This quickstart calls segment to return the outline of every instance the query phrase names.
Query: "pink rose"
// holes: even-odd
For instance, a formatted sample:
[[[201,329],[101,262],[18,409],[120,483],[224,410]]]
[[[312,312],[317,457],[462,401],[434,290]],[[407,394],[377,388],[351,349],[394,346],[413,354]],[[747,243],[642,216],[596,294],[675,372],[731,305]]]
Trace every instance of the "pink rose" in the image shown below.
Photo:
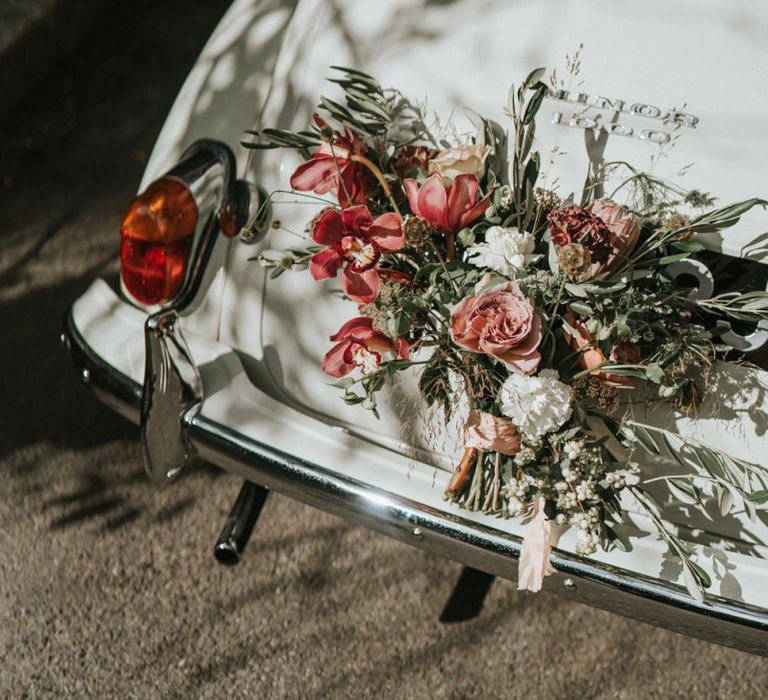
[[[465,447],[497,452],[507,455],[513,456],[520,450],[521,442],[520,433],[511,421],[483,412],[475,410],[471,411],[464,426],[464,443]]]
[[[635,217],[628,214],[624,208],[609,199],[605,198],[595,201],[589,208],[589,212],[603,221],[610,233],[609,238],[610,252],[607,261],[593,265],[593,277],[602,277],[620,265],[623,260],[632,253],[638,241],[640,230],[639,222]]]
[[[473,352],[485,353],[504,363],[507,368],[518,373],[532,373],[536,371],[541,358],[538,348],[541,341],[541,319],[534,311],[532,304],[522,293],[517,283],[513,281],[498,286],[481,295],[466,297],[456,306],[451,315],[451,337],[457,345]]]

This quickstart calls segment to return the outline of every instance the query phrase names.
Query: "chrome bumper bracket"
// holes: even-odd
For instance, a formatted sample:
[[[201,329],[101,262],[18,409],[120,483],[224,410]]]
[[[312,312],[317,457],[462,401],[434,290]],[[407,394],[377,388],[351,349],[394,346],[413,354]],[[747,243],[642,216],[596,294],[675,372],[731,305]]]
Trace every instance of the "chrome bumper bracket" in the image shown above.
[[[198,411],[202,396],[202,386],[200,376],[178,324],[179,318],[175,310],[166,310],[149,317],[145,324],[146,357],[144,382],[141,405],[140,426],[141,441],[146,473],[156,484],[174,480],[184,467],[196,454],[184,426],[185,420]]]

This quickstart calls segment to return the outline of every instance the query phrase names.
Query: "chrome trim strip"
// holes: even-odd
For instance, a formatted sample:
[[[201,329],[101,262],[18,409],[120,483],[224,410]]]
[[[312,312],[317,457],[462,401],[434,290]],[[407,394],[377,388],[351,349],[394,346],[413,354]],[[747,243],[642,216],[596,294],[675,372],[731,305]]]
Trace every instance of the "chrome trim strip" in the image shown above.
[[[107,363],[90,347],[76,325],[71,305],[64,316],[61,338],[62,343],[69,352],[71,359],[82,379],[89,384],[100,400],[119,414],[138,425],[140,420],[140,409],[143,391],[142,386]]]
[[[453,514],[443,512],[295,458],[268,445],[254,441],[197,413],[184,418],[191,439],[201,458],[229,471],[288,496],[434,553],[508,579],[515,580],[521,544],[520,540]],[[682,587],[557,551],[551,557],[557,573],[545,580],[545,589],[561,594],[572,600],[658,626],[759,655],[768,656],[768,611],[710,595],[707,603],[699,603],[690,597]],[[78,331],[70,312],[65,319],[66,343],[79,370],[88,369],[90,381],[100,398],[137,423],[142,387],[107,364],[91,350]]]

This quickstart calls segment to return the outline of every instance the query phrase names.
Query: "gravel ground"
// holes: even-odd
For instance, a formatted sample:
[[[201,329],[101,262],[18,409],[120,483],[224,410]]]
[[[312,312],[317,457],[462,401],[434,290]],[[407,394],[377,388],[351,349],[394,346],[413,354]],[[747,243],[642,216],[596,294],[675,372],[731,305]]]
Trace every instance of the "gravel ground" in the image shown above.
[[[0,124],[0,354],[2,402],[0,429],[0,695],[4,697],[271,697],[765,698],[768,666],[763,659],[659,630],[548,595],[522,595],[509,582],[496,581],[477,619],[447,626],[437,619],[462,568],[273,494],[242,564],[231,571],[215,564],[210,550],[240,483],[214,469],[198,469],[167,490],[158,490],[143,478],[136,428],[104,409],[77,379],[57,339],[62,312],[95,275],[115,274],[119,217],[137,185],[146,156],[185,74],[226,3],[142,2],[109,9],[91,36]]]

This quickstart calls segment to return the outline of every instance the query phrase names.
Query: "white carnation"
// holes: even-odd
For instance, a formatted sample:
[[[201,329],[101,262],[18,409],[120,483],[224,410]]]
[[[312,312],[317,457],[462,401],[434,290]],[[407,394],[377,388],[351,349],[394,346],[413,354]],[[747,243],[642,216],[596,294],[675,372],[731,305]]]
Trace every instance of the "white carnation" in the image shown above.
[[[492,226],[486,231],[484,243],[474,244],[468,248],[469,262],[478,267],[491,269],[505,276],[515,277],[518,271],[523,269],[539,256],[534,255],[535,243],[533,235],[527,232],[521,232],[514,228],[505,228],[498,226]]]
[[[558,374],[555,370],[547,369],[541,371],[536,377],[518,374],[511,374],[504,383],[500,391],[499,398],[502,413],[511,419],[521,432],[529,437],[535,438],[558,429],[570,418],[572,410],[572,394],[569,386],[559,381]]]

